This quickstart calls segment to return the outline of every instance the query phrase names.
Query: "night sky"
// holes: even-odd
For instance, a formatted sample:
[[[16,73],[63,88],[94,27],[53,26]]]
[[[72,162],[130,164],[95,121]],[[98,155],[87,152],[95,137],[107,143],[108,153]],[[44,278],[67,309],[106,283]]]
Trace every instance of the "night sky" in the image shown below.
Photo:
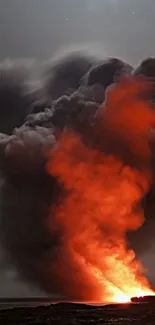
[[[0,58],[11,57],[33,57],[41,59],[51,57],[55,51],[64,46],[80,43],[100,43],[104,49],[106,54],[121,56],[135,64],[142,58],[154,54],[155,39],[154,28],[155,4],[154,0],[73,0],[6,0],[0,0],[0,41],[1,45]]]

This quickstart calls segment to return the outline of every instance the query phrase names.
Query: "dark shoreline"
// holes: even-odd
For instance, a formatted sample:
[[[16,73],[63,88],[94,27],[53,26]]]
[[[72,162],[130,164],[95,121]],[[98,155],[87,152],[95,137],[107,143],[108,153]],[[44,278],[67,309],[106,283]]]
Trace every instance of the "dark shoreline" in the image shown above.
[[[56,325],[63,324],[69,325],[84,324],[90,324],[95,325],[102,324],[109,325],[113,324],[118,325],[122,324],[129,325],[155,325],[155,305],[150,304],[146,303],[146,304],[141,303],[137,304],[121,304],[101,306],[95,306],[83,304],[60,302],[60,303],[44,306],[40,306],[32,308],[31,307],[15,308],[9,310],[7,309],[0,311],[0,324],[15,325],[28,325],[32,324],[35,325],[42,324],[40,325],[52,324]]]

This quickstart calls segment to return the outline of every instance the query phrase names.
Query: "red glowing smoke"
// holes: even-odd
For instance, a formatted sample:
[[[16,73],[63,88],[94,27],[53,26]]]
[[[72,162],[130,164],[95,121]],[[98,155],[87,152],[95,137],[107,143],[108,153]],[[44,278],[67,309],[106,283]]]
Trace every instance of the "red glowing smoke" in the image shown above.
[[[147,102],[141,99],[140,95],[148,89],[142,82],[131,78],[121,82],[111,89],[107,96],[106,104],[101,107],[97,121],[97,125],[104,143],[107,142],[106,151],[86,146],[78,134],[67,132],[62,135],[56,148],[50,152],[49,161],[47,167],[50,174],[54,175],[65,188],[65,192],[58,204],[51,208],[51,218],[49,215],[49,226],[51,233],[55,227],[62,230],[62,238],[60,247],[51,266],[51,271],[65,294],[71,297],[82,300],[125,302],[130,300],[132,296],[148,295],[153,293],[144,275],[144,271],[140,263],[136,260],[134,252],[127,247],[126,232],[137,229],[144,223],[144,217],[140,203],[142,198],[149,189],[152,177],[151,162],[151,152],[149,143],[150,131],[155,126],[155,114]],[[131,160],[136,157],[136,165],[129,164],[123,159],[122,150],[127,150]],[[110,153],[106,154],[108,146],[110,146]]]

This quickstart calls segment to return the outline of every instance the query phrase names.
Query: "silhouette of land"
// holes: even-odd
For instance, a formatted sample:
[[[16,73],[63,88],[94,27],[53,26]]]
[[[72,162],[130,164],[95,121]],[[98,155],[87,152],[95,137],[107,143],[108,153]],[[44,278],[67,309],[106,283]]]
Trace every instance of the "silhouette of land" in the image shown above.
[[[8,325],[13,324],[17,325],[42,324],[42,325],[51,324],[60,325],[58,324],[74,325],[78,324],[109,325],[113,324],[118,325],[122,324],[129,325],[151,325],[155,324],[155,309],[153,305],[148,303],[144,304],[138,303],[122,304],[102,306],[95,306],[83,304],[69,303],[59,303],[55,304],[51,304],[50,306],[41,306],[33,308],[15,308],[8,310],[0,310],[0,324],[6,324]]]
[[[134,297],[131,298],[131,302],[142,303],[149,303],[154,304],[155,307],[155,295],[147,295],[149,296]]]

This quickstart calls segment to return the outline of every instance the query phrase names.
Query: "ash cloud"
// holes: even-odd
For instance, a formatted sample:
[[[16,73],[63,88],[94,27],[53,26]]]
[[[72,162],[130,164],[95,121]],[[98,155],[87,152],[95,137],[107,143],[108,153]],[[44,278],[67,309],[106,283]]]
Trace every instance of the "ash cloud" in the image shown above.
[[[48,150],[58,145],[60,133],[67,129],[72,129],[78,132],[88,144],[98,146],[98,138],[94,129],[94,124],[100,108],[106,97],[106,93],[111,85],[118,81],[123,76],[137,73],[147,78],[149,68],[143,71],[143,62],[138,68],[133,69],[129,64],[115,58],[106,59],[84,54],[78,53],[61,56],[41,66],[37,66],[37,78],[35,73],[28,73],[27,63],[17,64],[2,62],[0,68],[2,78],[0,82],[0,169],[1,176],[0,189],[0,238],[3,249],[9,261],[14,264],[24,279],[37,285],[48,293],[60,291],[60,293],[65,293],[65,285],[61,282],[61,286],[56,282],[51,269],[51,260],[55,261],[60,249],[63,232],[63,227],[54,227],[52,235],[48,232],[47,221],[51,205],[59,202],[60,193],[64,193],[64,188],[60,185],[55,177],[51,177],[46,171],[47,155]],[[130,240],[134,247],[138,247],[139,238],[149,231],[145,225],[138,238],[136,235],[130,236]],[[149,193],[146,199],[146,219],[151,219],[148,205]],[[69,256],[63,256],[65,269]],[[141,247],[146,245],[142,243]],[[68,278],[68,286],[70,281]]]
[[[31,93],[31,89],[30,85],[31,79],[31,70],[33,67],[33,62],[25,60],[14,61],[10,60],[5,60],[0,63],[0,132],[8,134],[11,134],[15,127],[19,127],[23,124],[26,117],[30,112],[31,108],[31,100],[32,102]]]

